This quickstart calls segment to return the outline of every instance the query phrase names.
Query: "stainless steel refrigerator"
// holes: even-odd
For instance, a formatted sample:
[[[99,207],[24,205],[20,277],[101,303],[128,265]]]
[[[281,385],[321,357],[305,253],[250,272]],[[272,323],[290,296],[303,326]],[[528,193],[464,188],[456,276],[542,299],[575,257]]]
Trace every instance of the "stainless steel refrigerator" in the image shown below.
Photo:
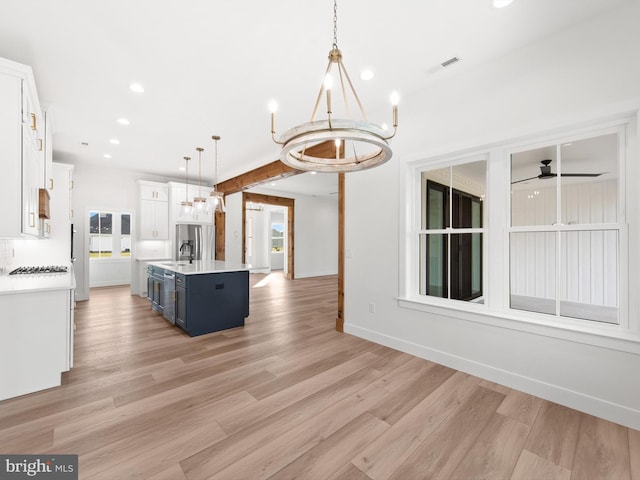
[[[176,238],[174,255],[174,259],[179,261],[198,260],[215,260],[215,230],[213,225],[179,224],[176,227]]]

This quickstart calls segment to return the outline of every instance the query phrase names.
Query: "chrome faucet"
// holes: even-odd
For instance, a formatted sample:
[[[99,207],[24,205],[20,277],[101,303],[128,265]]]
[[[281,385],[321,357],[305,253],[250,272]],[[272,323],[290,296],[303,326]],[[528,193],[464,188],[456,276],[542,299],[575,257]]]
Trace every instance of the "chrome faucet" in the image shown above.
[[[192,263],[194,257],[192,241],[191,240],[187,240],[182,242],[182,244],[179,249],[181,256],[187,256],[187,254],[189,258],[189,262]]]

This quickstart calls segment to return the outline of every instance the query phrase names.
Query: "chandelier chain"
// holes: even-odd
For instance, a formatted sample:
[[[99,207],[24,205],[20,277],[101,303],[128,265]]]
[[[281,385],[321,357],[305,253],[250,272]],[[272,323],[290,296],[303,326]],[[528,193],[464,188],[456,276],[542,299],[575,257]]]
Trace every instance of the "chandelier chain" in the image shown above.
[[[334,0],[334,13],[333,18],[334,28],[333,32],[334,36],[333,41],[333,47],[337,49],[337,0]]]
[[[199,198],[202,197],[201,193],[201,175],[202,171],[201,166],[201,155],[203,150],[200,146],[196,149],[198,152],[198,167],[199,171],[198,176],[198,194]]]
[[[214,190],[217,185],[218,177],[218,141],[215,137],[214,140],[215,152],[214,160],[215,158],[214,171],[214,185],[213,183]]]

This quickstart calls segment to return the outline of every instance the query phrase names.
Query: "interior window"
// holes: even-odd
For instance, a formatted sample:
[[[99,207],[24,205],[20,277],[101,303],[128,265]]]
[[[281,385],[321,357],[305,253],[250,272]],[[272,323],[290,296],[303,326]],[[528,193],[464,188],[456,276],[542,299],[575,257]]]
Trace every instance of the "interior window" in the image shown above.
[[[420,256],[420,294],[429,296],[466,301],[483,302],[483,289],[482,276],[483,270],[484,200],[486,187],[486,162],[481,160],[436,170],[425,171],[421,173],[422,195],[421,230],[419,234]]]
[[[513,153],[511,159],[510,300],[510,308],[556,315],[618,324],[620,235],[619,212],[619,136],[617,132],[573,141],[569,141]]]

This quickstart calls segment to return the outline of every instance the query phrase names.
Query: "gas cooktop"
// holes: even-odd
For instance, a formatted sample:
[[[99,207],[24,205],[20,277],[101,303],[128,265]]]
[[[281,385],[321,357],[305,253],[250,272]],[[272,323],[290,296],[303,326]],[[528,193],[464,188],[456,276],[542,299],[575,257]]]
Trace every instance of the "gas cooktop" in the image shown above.
[[[24,274],[36,274],[59,273],[67,273],[67,267],[58,265],[59,266],[37,266],[19,267],[9,272],[9,275]]]

